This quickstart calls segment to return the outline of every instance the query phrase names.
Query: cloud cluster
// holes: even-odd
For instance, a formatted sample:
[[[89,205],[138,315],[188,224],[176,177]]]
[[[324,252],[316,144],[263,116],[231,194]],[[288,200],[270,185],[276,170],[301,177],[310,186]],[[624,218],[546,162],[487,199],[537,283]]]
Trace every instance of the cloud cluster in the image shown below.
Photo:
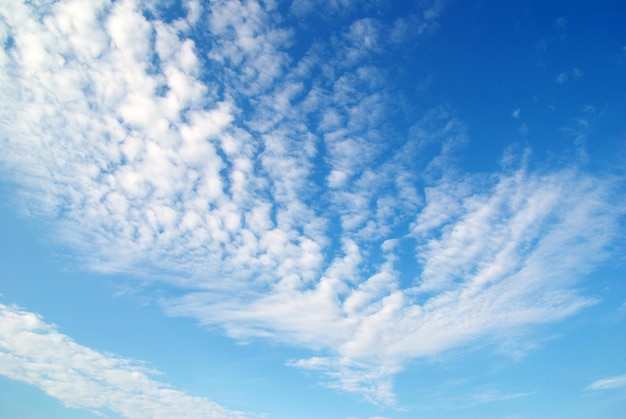
[[[568,171],[546,175],[530,174],[522,168],[490,179],[482,177],[450,180],[428,189],[426,205],[411,225],[410,234],[417,241],[416,255],[420,274],[415,276],[413,286],[402,287],[396,250],[399,243],[387,240],[382,246],[386,259],[369,277],[359,273],[369,269],[365,254],[353,240],[344,242],[344,255],[335,259],[314,288],[301,292],[291,289],[276,289],[252,302],[218,300],[210,293],[190,293],[167,305],[169,312],[198,318],[209,324],[222,324],[234,337],[267,336],[315,349],[330,355],[291,361],[291,365],[309,370],[322,371],[332,386],[364,394],[373,401],[393,401],[391,378],[410,359],[434,354],[488,336],[497,337],[524,326],[560,320],[595,301],[580,295],[572,288],[577,279],[603,258],[609,238],[606,233],[614,229],[615,217],[604,204],[610,191],[593,179]]]
[[[0,159],[4,173],[20,186],[28,211],[54,220],[61,240],[73,247],[91,270],[128,272],[173,286],[177,293],[160,301],[167,313],[194,317],[204,324],[221,326],[234,339],[267,338],[312,350],[315,356],[289,362],[292,366],[317,371],[328,386],[361,393],[375,403],[393,403],[392,377],[412,358],[426,356],[518,327],[559,320],[595,302],[575,291],[576,281],[603,259],[620,213],[612,203],[612,182],[574,169],[532,170],[525,161],[490,175],[462,173],[454,164],[454,153],[467,142],[464,126],[442,107],[431,110],[403,125],[400,106],[378,58],[408,34],[400,21],[391,29],[372,17],[360,18],[305,46],[273,2],[221,0],[205,5],[193,0],[183,2],[180,16],[164,16],[157,2],[67,0],[0,4],[0,111],[4,152]],[[415,16],[424,26],[412,36],[426,36],[434,27],[443,7],[438,1]],[[296,4],[305,12],[307,1]]]
[[[245,418],[243,413],[228,410],[215,403],[200,397],[194,397],[169,387],[151,378],[156,372],[148,369],[140,363],[111,354],[99,352],[81,345],[58,331],[54,325],[46,323],[37,315],[14,306],[0,305],[0,374],[37,386],[49,395],[58,399],[68,407],[87,409],[99,415],[111,411],[129,418],[221,418],[226,419]]]

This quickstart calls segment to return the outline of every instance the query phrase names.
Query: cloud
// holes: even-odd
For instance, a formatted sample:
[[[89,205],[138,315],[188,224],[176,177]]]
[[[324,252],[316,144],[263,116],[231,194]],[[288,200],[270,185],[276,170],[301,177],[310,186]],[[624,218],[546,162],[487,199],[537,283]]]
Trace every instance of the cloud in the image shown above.
[[[559,38],[564,39],[566,36],[568,30],[569,22],[568,18],[566,17],[560,17],[553,20],[553,24],[555,28],[557,33],[559,34]]]
[[[608,390],[620,388],[626,386],[626,375],[617,376],[598,380],[585,387],[585,390],[591,391],[602,390]]]
[[[523,392],[506,390],[492,384],[481,384],[478,379],[480,377],[467,377],[465,378],[449,379],[438,383],[434,382],[420,390],[424,402],[420,404],[420,408],[424,411],[435,411],[450,410],[455,411],[474,408],[481,405],[504,402],[529,397],[538,393],[534,391],[527,391]]]
[[[150,378],[158,372],[146,368],[142,363],[115,355],[94,350],[78,344],[69,337],[59,332],[55,326],[45,322],[37,314],[15,307],[0,304],[0,374],[38,387],[47,394],[60,400],[65,406],[90,410],[95,413],[105,415],[108,410],[129,418],[245,418],[243,413],[228,410],[215,403],[203,398],[189,395]]]
[[[581,69],[577,68],[574,68],[571,72],[573,79],[577,79],[582,77],[584,74],[584,73]]]
[[[565,83],[569,80],[577,80],[581,78],[584,74],[584,73],[581,69],[577,68],[573,68],[572,70],[558,74],[556,78],[556,83],[559,84],[563,84]]]
[[[529,132],[528,126],[524,123],[523,123],[519,126],[518,131],[519,133],[524,136],[528,135],[528,130]]]
[[[446,2],[439,0],[425,2],[413,13],[396,18],[390,33],[390,39],[397,44],[401,44],[407,41],[415,41],[419,36],[429,35],[436,31],[439,27],[438,21],[446,6]]]
[[[509,400],[517,399],[530,396],[536,393],[533,392],[517,393],[508,394],[504,394],[498,391],[494,390],[488,390],[481,392],[477,393],[473,393],[468,396],[468,400],[467,407],[476,405],[481,404],[497,402]]]
[[[0,33],[5,47],[0,53],[0,108],[6,152],[0,156],[3,172],[20,186],[25,211],[54,221],[59,241],[70,245],[90,270],[133,273],[152,286],[168,285],[160,303],[167,314],[191,317],[206,325],[218,326],[234,339],[270,339],[310,350],[309,358],[286,361],[295,367],[315,371],[327,386],[361,394],[374,403],[394,404],[393,378],[413,358],[429,356],[488,337],[496,340],[505,331],[562,319],[596,302],[577,291],[577,282],[606,256],[620,216],[611,180],[573,169],[531,170],[523,159],[511,158],[508,167],[492,174],[463,173],[454,160],[468,140],[465,126],[443,107],[431,109],[405,123],[386,72],[372,57],[383,52],[391,29],[372,18],[352,20],[302,48],[303,55],[289,54],[297,38],[272,2],[215,1],[201,10],[198,2],[188,2],[184,14],[161,20],[157,5],[146,14],[142,2],[74,1],[50,2],[40,8],[26,2],[0,6]],[[435,28],[444,3],[435,2],[417,14],[426,27]]]
[[[385,245],[386,259],[367,277],[357,273],[367,268],[359,242],[345,241],[343,256],[336,258],[317,283],[308,289],[278,288],[253,300],[232,298],[228,302],[220,301],[210,293],[192,293],[166,304],[169,313],[199,318],[204,323],[222,325],[234,337],[270,337],[314,349],[328,355],[290,361],[290,365],[321,373],[329,386],[362,393],[373,402],[393,403],[392,378],[412,358],[432,355],[471,342],[480,337],[506,338],[511,331],[528,325],[556,321],[596,302],[577,293],[574,287],[576,278],[604,258],[608,232],[614,228],[615,219],[604,203],[610,190],[593,178],[569,170],[542,175],[522,169],[491,178],[447,179],[426,191],[426,205],[412,224],[411,234],[417,242],[416,257],[422,272],[411,287],[401,288],[394,245]]]

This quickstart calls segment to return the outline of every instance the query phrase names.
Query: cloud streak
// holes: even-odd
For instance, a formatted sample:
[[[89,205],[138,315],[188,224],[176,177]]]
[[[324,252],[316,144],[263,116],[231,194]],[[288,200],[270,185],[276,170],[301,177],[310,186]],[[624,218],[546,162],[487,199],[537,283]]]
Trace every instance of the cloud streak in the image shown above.
[[[150,378],[157,373],[136,361],[97,351],[78,344],[69,337],[59,332],[55,326],[45,322],[37,314],[15,307],[0,304],[0,374],[38,387],[47,394],[60,400],[65,406],[84,409],[106,416],[108,410],[129,418],[217,418],[230,419],[247,417],[242,413],[228,410],[204,398],[191,396]]]
[[[585,390],[592,391],[606,390],[610,390],[625,387],[626,385],[626,375],[617,376],[598,380],[585,387]]]

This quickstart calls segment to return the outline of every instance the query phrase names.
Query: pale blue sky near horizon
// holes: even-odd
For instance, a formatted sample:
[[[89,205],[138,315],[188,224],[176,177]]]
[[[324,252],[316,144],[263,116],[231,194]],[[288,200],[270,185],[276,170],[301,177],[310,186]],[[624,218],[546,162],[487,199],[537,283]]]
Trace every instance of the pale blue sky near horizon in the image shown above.
[[[626,5],[618,1],[432,1],[192,0],[0,1],[0,230],[0,418],[343,418],[348,419],[459,418],[621,418],[626,408],[626,29]]]

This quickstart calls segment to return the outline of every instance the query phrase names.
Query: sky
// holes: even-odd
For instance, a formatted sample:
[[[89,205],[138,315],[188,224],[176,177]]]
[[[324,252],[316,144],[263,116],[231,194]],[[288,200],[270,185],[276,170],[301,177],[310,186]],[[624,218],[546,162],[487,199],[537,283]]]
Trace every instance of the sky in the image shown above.
[[[622,1],[370,0],[144,0],[0,0],[0,416],[10,418],[247,418],[251,419],[536,418],[621,418],[626,407],[626,6]]]

